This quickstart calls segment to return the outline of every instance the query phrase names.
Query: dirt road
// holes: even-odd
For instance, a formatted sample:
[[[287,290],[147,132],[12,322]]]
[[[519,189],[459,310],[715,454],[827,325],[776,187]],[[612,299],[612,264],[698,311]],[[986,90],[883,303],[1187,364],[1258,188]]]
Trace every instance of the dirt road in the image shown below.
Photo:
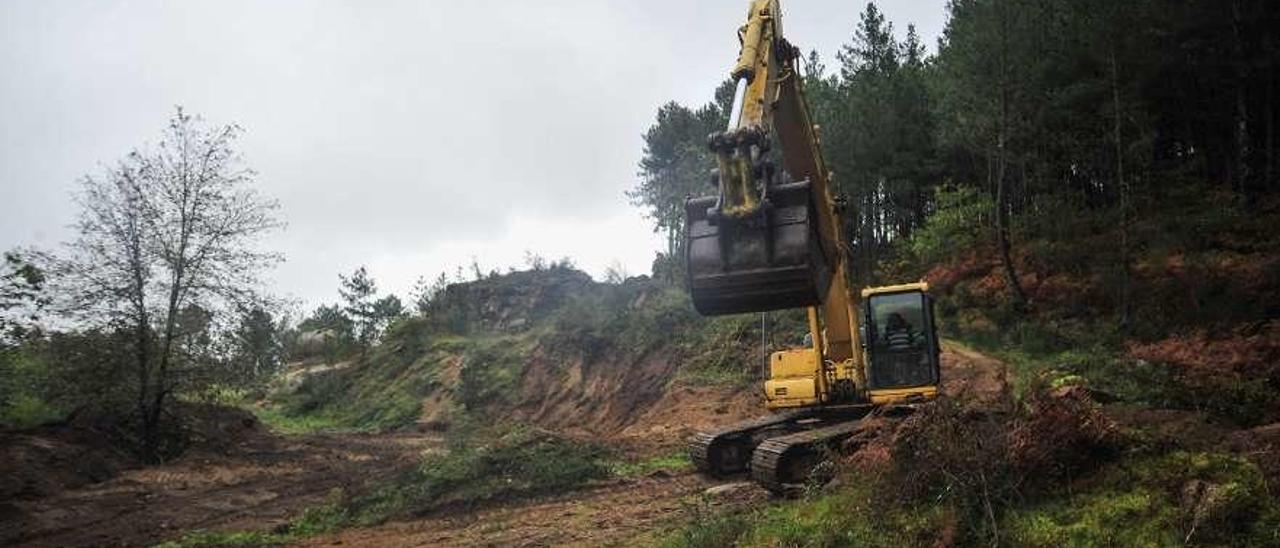
[[[948,395],[973,397],[982,400],[991,400],[999,397],[1007,381],[1012,382],[1011,372],[1005,370],[1005,366],[1000,361],[954,341],[943,341],[941,359],[943,390]]]

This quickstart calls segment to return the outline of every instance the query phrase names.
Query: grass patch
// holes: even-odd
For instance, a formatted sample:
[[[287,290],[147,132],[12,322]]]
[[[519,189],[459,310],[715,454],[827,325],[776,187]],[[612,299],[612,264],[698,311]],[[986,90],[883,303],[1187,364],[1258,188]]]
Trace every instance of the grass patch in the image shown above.
[[[1062,342],[1045,342],[1055,337],[1049,334],[1031,334],[1036,329],[1024,329],[1020,338],[1037,342],[1030,344],[980,336],[966,336],[956,340],[961,344],[978,350],[995,358],[1008,365],[1015,395],[1024,396],[1030,388],[1043,384],[1080,384],[1111,399],[1137,405],[1161,407],[1170,405],[1175,387],[1175,381],[1169,369],[1160,365],[1124,358],[1118,350],[1101,343],[1075,345]]]
[[[452,440],[449,453],[428,456],[415,472],[408,490],[402,494],[407,495],[415,512],[428,511],[447,504],[470,504],[498,498],[509,499],[575,488],[593,480],[606,477],[609,472],[603,464],[604,451],[601,447],[560,438],[545,432],[522,426],[506,427],[481,427],[457,440]]]
[[[1066,343],[1043,343],[1050,335],[1025,335],[1042,343],[1028,345],[983,337],[961,338],[965,345],[979,349],[1009,365],[1015,394],[1024,395],[1029,387],[1040,382],[1056,383],[1065,382],[1086,386],[1103,400],[1147,407],[1198,411],[1242,427],[1255,426],[1273,421],[1280,404],[1275,392],[1270,386],[1272,376],[1264,371],[1251,376],[1234,371],[1229,367],[1188,367],[1135,358],[1112,346],[1101,343],[1071,345]],[[1219,350],[1219,354],[1228,354],[1230,350]],[[1023,329],[1032,333],[1036,329]]]
[[[999,521],[999,545],[1035,547],[1078,546],[1280,546],[1280,508],[1267,494],[1259,470],[1245,459],[1223,454],[1177,452],[1165,455],[1128,457],[1111,464],[1090,477],[1077,481],[1074,489],[1000,501],[994,510]],[[746,511],[739,510],[696,516],[685,526],[664,536],[658,544],[671,548],[811,546],[860,546],[879,547],[987,544],[991,539],[970,537],[960,513],[945,502],[924,500],[909,504],[884,504],[876,490],[890,489],[894,486],[863,477],[865,483],[849,485],[836,491]]]
[[[685,452],[680,451],[636,461],[616,460],[607,462],[607,467],[611,475],[625,478],[643,476],[661,470],[675,472],[683,471],[692,469],[692,463]]]
[[[340,419],[318,413],[299,415],[293,415],[277,406],[249,406],[248,409],[256,415],[258,419],[272,431],[280,434],[293,435],[320,433],[335,433],[368,430],[350,426]]]
[[[862,546],[879,547],[926,546],[945,535],[949,528],[950,514],[939,505],[918,505],[910,507],[886,507],[875,504],[870,484],[860,484],[844,488],[836,492],[810,496],[797,501],[778,503],[748,511],[739,509],[708,515],[696,510],[689,524],[661,539],[659,545],[670,548],[709,548],[727,546],[749,547],[804,546]]]
[[[1108,467],[1090,481],[1092,487],[1067,496],[1052,498],[1010,510],[1004,517],[1004,528],[1017,546],[1172,546],[1188,544],[1216,546],[1280,546],[1280,508],[1268,495],[1261,475],[1256,466],[1241,458],[1224,454],[1180,452],[1129,459]]]
[[[454,393],[458,401],[469,411],[481,411],[507,403],[518,390],[518,384],[524,360],[531,354],[534,344],[530,337],[499,336],[472,340],[463,351],[458,385]]]
[[[716,368],[683,367],[677,371],[675,381],[685,384],[696,386],[715,386],[744,387],[756,382],[756,375],[743,368],[724,369]]]
[[[309,512],[293,525],[299,534],[322,532],[349,525],[375,525],[393,518],[425,514],[451,506],[470,506],[495,499],[512,500],[544,493],[569,490],[609,475],[601,448],[564,439],[524,426],[505,427],[473,427],[451,439],[448,453],[426,456],[419,465],[391,483],[359,496],[345,498]]]
[[[752,524],[750,520],[751,514],[734,513],[724,513],[695,520],[688,526],[663,538],[657,544],[666,548],[717,548],[735,545],[744,534],[751,530]]]

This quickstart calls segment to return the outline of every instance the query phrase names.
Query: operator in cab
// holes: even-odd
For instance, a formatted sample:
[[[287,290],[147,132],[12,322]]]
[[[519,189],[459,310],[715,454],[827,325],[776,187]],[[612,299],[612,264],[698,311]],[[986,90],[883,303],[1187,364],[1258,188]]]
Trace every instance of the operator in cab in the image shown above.
[[[884,336],[885,343],[889,350],[909,350],[913,348],[916,337],[911,325],[901,314],[894,312],[887,317]]]

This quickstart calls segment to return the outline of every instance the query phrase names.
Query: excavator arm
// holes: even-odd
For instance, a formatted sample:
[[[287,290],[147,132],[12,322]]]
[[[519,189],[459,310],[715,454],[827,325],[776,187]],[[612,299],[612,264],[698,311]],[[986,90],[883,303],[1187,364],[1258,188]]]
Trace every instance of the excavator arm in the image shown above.
[[[717,159],[717,169],[713,180],[719,192],[715,198],[695,198],[688,201],[689,239],[686,246],[692,296],[697,307],[705,314],[752,312],[808,306],[814,356],[817,367],[847,369],[819,375],[813,398],[823,401],[835,376],[846,377],[862,385],[855,297],[847,280],[849,248],[841,229],[844,202],[833,197],[831,175],[824,162],[817,127],[813,122],[805,99],[799,51],[783,37],[778,0],[751,0],[746,24],[738,31],[742,49],[730,75],[736,85],[728,128],[709,137],[709,144]]]

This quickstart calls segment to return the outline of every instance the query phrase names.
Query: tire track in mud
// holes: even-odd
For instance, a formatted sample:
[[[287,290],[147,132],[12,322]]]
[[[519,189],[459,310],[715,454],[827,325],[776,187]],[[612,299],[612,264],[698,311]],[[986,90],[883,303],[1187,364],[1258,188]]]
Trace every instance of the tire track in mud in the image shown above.
[[[413,521],[393,522],[374,527],[351,529],[302,541],[299,546],[319,547],[337,544],[363,546],[588,546],[648,544],[668,528],[680,525],[696,517],[755,504],[770,497],[764,489],[744,482],[730,484],[705,478],[692,472],[670,473],[660,472],[642,478],[616,480],[574,491],[487,507],[470,512],[437,516]],[[724,484],[721,494],[707,495],[707,489]]]

